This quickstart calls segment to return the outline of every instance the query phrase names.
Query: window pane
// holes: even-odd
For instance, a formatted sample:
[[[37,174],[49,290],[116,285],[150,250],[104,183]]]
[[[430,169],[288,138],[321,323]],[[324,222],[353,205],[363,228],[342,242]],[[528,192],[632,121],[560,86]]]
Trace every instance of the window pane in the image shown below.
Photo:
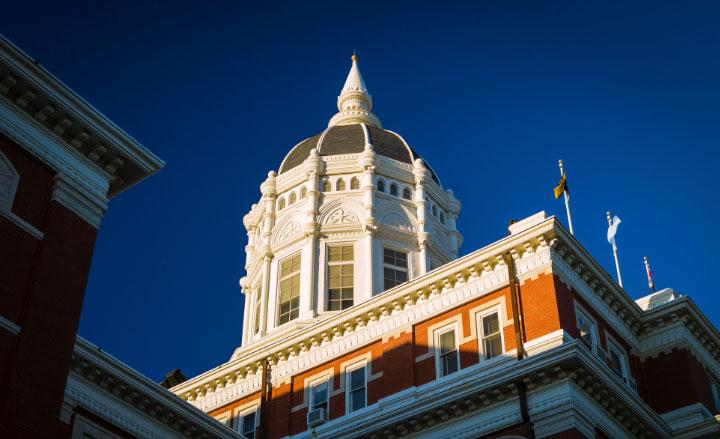
[[[456,351],[452,351],[447,353],[441,356],[441,376],[445,376],[458,370],[458,361]]]
[[[313,387],[313,408],[317,408],[325,405],[327,401],[328,391],[328,382],[320,384]]]
[[[440,343],[440,349],[441,355],[455,349],[455,344],[454,331],[449,331],[440,335],[439,339]]]
[[[351,393],[351,405],[350,410],[353,411],[363,408],[366,406],[365,394],[365,390],[366,389],[362,388]]]
[[[350,384],[351,390],[354,390],[365,386],[365,369],[366,368],[362,367],[351,372],[350,380]]]
[[[502,352],[502,344],[501,335],[498,333],[485,339],[484,340],[484,354],[486,359],[489,359],[501,354]]]
[[[243,415],[242,433],[248,437],[248,433],[254,433],[255,425],[255,411],[244,416]]]
[[[497,313],[495,313],[490,315],[483,317],[483,335],[488,336],[499,331],[499,321]]]

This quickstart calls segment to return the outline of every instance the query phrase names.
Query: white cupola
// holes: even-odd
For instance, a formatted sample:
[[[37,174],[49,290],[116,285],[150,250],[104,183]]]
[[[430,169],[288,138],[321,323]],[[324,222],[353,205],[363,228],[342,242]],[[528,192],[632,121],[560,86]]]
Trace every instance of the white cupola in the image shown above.
[[[243,219],[248,236],[246,274],[240,282],[245,298],[243,346],[277,339],[353,306],[357,305],[456,258],[462,238],[455,225],[461,206],[450,190],[444,190],[437,175],[397,133],[382,129],[380,121],[372,112],[372,99],[359,71],[357,57],[353,55],[351,69],[338,98],[338,110],[325,130],[295,145],[281,162],[278,173],[271,171],[260,186],[261,198]]]

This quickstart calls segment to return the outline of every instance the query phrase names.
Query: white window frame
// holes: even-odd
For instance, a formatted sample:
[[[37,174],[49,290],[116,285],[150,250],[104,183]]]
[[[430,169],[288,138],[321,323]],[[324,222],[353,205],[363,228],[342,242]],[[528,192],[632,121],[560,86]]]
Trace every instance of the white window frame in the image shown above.
[[[330,400],[332,389],[332,377],[328,376],[324,376],[324,377],[316,379],[308,383],[308,412],[316,409],[315,405],[316,405],[314,388],[320,385],[325,384],[327,385],[327,394],[325,403],[326,407],[326,411],[325,413],[326,419],[329,419]]]
[[[357,249],[354,241],[333,241],[329,242],[326,242],[325,249],[325,289],[325,298],[322,306],[325,312],[339,312],[344,311],[344,309],[336,310],[330,310],[330,283],[329,278],[331,264],[334,265],[340,265],[351,264],[353,267],[353,303],[350,307],[357,305],[358,303],[356,299],[358,290],[357,288],[358,274],[356,269],[357,263]],[[351,246],[353,250],[353,259],[351,263],[347,261],[342,261],[330,262],[330,247],[343,247],[345,246]]]
[[[436,374],[437,379],[449,376],[461,370],[459,343],[460,345],[459,335],[460,335],[456,321],[450,324],[434,330],[433,335],[433,353],[435,358]],[[457,370],[444,375],[442,373],[441,348],[440,341],[440,336],[450,331],[454,331],[455,353],[457,361]]]
[[[298,305],[298,317],[290,319],[286,322],[280,323],[282,312],[281,313],[282,297],[282,292],[281,287],[283,278],[282,271],[282,266],[284,262],[292,260],[295,256],[300,257],[300,267],[297,273],[300,285],[298,293],[298,301],[300,300],[302,293],[302,282],[303,278],[302,274],[303,258],[303,251],[296,251],[289,254],[281,259],[279,259],[276,268],[277,272],[276,277],[277,281],[275,291],[276,289],[276,328],[291,323],[295,320],[299,319],[300,305]]]
[[[502,316],[501,307],[498,305],[479,311],[475,315],[477,334],[479,358],[479,362],[486,364],[490,362],[496,361],[502,357],[505,352],[505,343],[503,331],[504,323]],[[484,337],[484,331],[483,318],[487,316],[496,313],[498,317],[499,332],[501,343],[501,353],[492,358],[488,359],[485,358]]]
[[[366,360],[350,365],[345,368],[345,413],[349,414],[368,407],[368,394],[369,372],[369,366]],[[354,410],[351,409],[351,395],[352,391],[351,384],[351,373],[362,368],[364,369],[364,385],[365,403],[364,407]]]
[[[581,329],[578,324],[578,318],[580,314],[588,321],[592,323],[591,332],[591,343],[592,345],[590,349],[592,352],[599,355],[601,352],[600,342],[598,330],[598,325],[596,320],[590,316],[590,315],[581,305],[576,302],[574,307],[575,313],[575,325],[579,332]],[[582,341],[579,337],[578,339],[582,344]]]
[[[621,360],[621,377],[626,384],[629,384],[631,379],[628,360],[628,356],[626,350],[621,347],[609,334],[606,334],[608,360],[609,364],[612,361],[611,352],[614,351],[620,356]],[[617,375],[612,367],[613,366],[609,366],[613,373],[613,374]]]
[[[256,432],[257,428],[259,425],[259,417],[260,407],[256,405],[237,411],[235,418],[236,421],[235,430],[236,431],[244,435],[246,432],[243,431],[244,423],[244,419],[248,414],[254,413],[255,418],[254,419],[253,432]]]
[[[381,262],[382,260],[382,291],[386,291],[408,282],[411,280],[411,252],[407,249],[397,247],[390,245],[383,244],[382,247]],[[384,261],[384,253],[386,249],[393,251],[397,253],[404,253],[406,257],[406,261],[407,265],[405,269],[407,280],[404,282],[389,288],[385,288],[385,280],[384,269],[387,267],[398,271],[402,271],[402,267],[395,265],[389,264]]]

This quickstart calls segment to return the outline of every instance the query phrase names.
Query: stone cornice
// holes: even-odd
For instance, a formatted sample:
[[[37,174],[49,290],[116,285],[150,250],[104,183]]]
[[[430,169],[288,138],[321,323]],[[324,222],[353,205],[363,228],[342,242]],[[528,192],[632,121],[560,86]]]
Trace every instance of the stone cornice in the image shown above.
[[[365,302],[297,332],[291,339],[262,340],[237,350],[229,362],[177,386],[171,390],[184,398],[197,401],[204,410],[216,406],[226,400],[225,396],[213,395],[218,389],[225,393],[235,393],[232,387],[253,376],[261,360],[268,358],[274,366],[273,378],[281,381],[295,372],[298,367],[306,367],[379,338],[385,333],[430,317],[442,308],[455,306],[507,285],[507,274],[502,255],[511,249],[519,258],[536,259],[545,262],[518,263],[518,275],[523,276],[523,270],[534,270],[540,265],[550,263],[549,242],[554,236],[555,220],[551,218],[525,231],[509,237],[447,264],[439,269],[392,289]],[[199,401],[209,397],[208,401]]]
[[[47,136],[60,141],[68,151],[81,156],[110,181],[109,191],[104,195],[111,197],[159,170],[165,163],[131,137],[30,57],[0,34],[0,94],[6,103],[45,130]]]
[[[77,338],[71,362],[71,373],[103,392],[121,400],[158,422],[186,437],[197,438],[240,438],[240,435],[225,427],[194,407],[181,400],[165,389],[80,337]],[[71,399],[81,403],[83,398],[92,403],[91,395],[82,395],[76,390],[69,389]]]

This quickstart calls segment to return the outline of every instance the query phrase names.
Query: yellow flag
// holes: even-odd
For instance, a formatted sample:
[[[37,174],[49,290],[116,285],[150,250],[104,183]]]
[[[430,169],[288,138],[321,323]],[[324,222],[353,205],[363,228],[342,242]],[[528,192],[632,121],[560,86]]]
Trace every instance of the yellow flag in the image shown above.
[[[565,176],[563,174],[558,184],[554,189],[554,195],[556,199],[560,198],[560,197],[563,193],[563,192],[568,190],[568,187]]]

